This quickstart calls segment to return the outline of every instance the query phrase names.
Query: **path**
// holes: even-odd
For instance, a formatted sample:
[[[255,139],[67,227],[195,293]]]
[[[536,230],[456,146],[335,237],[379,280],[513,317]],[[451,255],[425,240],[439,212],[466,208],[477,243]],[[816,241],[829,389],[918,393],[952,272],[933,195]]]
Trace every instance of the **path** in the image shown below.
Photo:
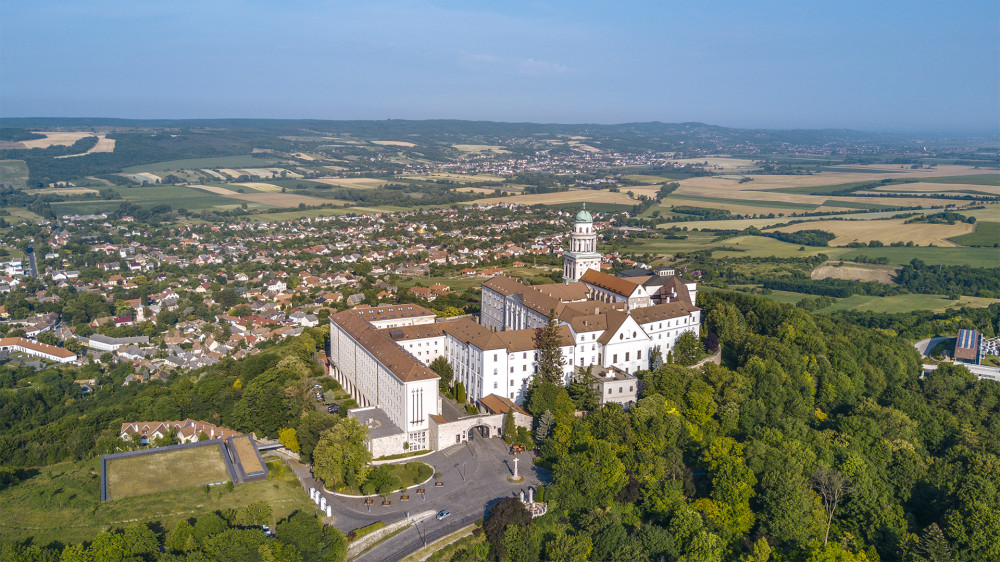
[[[722,348],[720,344],[719,350],[718,348],[715,353],[691,366],[691,368],[698,368],[710,362],[720,365],[721,361]]]

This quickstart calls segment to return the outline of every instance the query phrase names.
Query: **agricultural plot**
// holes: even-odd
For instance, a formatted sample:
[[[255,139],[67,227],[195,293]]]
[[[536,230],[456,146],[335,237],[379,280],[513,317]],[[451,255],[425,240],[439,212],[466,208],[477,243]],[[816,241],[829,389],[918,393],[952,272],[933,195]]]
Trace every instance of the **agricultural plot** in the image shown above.
[[[501,182],[505,179],[501,176],[490,174],[467,174],[438,172],[440,173],[418,174],[411,174],[402,176],[402,179],[408,179],[426,181],[432,181],[442,179],[457,182]]]
[[[510,152],[501,146],[495,145],[460,144],[453,144],[452,147],[462,152],[469,153],[474,153],[491,152],[499,154],[506,154]]]
[[[952,242],[965,246],[984,247],[992,247],[1000,243],[1000,222],[979,221],[975,224],[975,228],[974,232],[950,238]]]
[[[222,181],[226,181],[227,177],[220,173],[213,170],[207,169],[201,169],[199,171],[213,178]]]
[[[92,147],[84,153],[58,156],[54,158],[60,159],[77,157],[95,153],[108,153],[113,152],[116,145],[116,139],[107,138],[105,134],[97,135],[98,142]]]
[[[23,160],[0,160],[0,183],[13,185],[16,187],[25,187],[29,174],[29,170],[26,164]]]
[[[838,259],[850,260],[862,255],[872,258],[885,257],[890,264],[904,265],[916,258],[928,264],[965,266],[974,267],[996,267],[1000,262],[1000,248],[946,247],[879,247],[874,248],[825,248],[827,254]]]
[[[343,202],[332,199],[327,199],[297,194],[276,192],[238,193],[222,187],[196,184],[188,187],[198,190],[205,191],[228,198],[256,203],[262,205],[276,207],[293,207],[303,203],[311,206],[325,204],[345,204]]]
[[[384,180],[372,178],[313,178],[311,181],[339,187],[344,187],[358,189],[372,189],[386,185],[388,183]]]
[[[34,131],[36,134],[45,135],[44,138],[10,142],[4,142],[4,148],[23,149],[46,148],[53,146],[70,146],[82,138],[97,136],[97,134],[92,132],[82,132],[78,131],[70,132],[48,132]]]
[[[175,489],[229,481],[230,476],[218,445],[209,445],[169,451],[155,454],[111,459],[107,460],[107,489],[109,501],[134,496],[161,492]]]
[[[143,172],[157,172],[190,169],[199,169],[208,168],[212,169],[227,168],[256,167],[272,163],[274,159],[257,157],[249,155],[202,158],[167,161],[130,167],[123,171],[132,173]]]
[[[412,147],[416,146],[415,143],[408,142],[404,141],[393,141],[377,140],[369,141],[373,144],[384,146],[393,146],[408,147]]]
[[[282,188],[279,186],[268,183],[256,182],[244,182],[233,185],[244,186],[260,192],[280,192]]]
[[[910,294],[883,297],[864,295],[855,295],[842,299],[830,306],[821,310],[821,312],[832,312],[842,310],[897,313],[921,310],[927,310],[935,312],[941,312],[950,307],[965,306],[984,308],[995,302],[1000,302],[1000,300],[975,297],[965,297],[955,300],[939,295]]]
[[[948,238],[972,232],[974,226],[966,223],[946,224],[913,223],[904,225],[905,219],[889,219],[885,220],[855,221],[832,220],[815,221],[770,229],[781,232],[794,232],[813,229],[828,231],[837,236],[830,242],[830,246],[845,246],[852,242],[860,242],[879,241],[887,245],[896,242],[911,242],[920,246],[956,246]]]
[[[854,264],[847,265],[841,262],[825,263],[811,271],[811,278],[819,280],[828,278],[889,284],[894,283],[894,279],[899,270],[898,267]]]
[[[139,173],[124,173],[119,175],[137,183],[158,184],[163,180],[160,176],[146,172],[141,172]]]
[[[164,204],[168,205],[173,209],[179,209],[198,210],[212,208],[234,208],[239,206],[239,202],[211,193],[183,186],[161,185],[118,189],[123,199],[147,207]],[[59,216],[67,214],[88,214],[106,211],[113,211],[121,205],[122,200],[97,200],[93,201],[79,201],[57,202],[51,203],[53,211]]]
[[[634,206],[639,202],[629,197],[624,193],[612,193],[607,190],[568,190],[570,191],[536,194],[521,194],[512,196],[488,198],[476,201],[476,204],[507,203],[518,203],[528,205],[544,205],[579,204],[583,202],[592,203],[608,203],[620,205]]]

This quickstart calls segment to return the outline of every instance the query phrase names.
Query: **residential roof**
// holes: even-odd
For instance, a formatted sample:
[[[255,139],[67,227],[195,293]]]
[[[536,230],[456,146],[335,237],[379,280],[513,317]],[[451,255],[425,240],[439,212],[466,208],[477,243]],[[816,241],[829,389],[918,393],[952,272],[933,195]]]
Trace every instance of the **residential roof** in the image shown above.
[[[373,307],[360,307],[347,311],[352,314],[368,321],[377,321],[401,318],[406,318],[430,316],[435,317],[435,313],[421,306],[413,304],[405,304],[403,305],[381,305]]]
[[[0,348],[4,348],[16,346],[42,354],[62,358],[76,357],[76,354],[64,348],[43,343],[31,340],[21,337],[0,338]]]
[[[590,285],[627,297],[632,295],[636,290],[639,284],[634,281],[617,277],[592,269],[588,269],[581,278],[581,281]]]
[[[494,414],[506,414],[507,411],[512,409],[517,412],[526,415],[530,415],[521,407],[506,397],[495,394],[490,394],[479,399],[479,402],[489,411]]]
[[[690,306],[689,301],[681,300],[672,302],[648,307],[641,307],[631,311],[632,316],[641,325],[664,320],[676,318],[688,315],[692,312],[700,310],[698,307]]]

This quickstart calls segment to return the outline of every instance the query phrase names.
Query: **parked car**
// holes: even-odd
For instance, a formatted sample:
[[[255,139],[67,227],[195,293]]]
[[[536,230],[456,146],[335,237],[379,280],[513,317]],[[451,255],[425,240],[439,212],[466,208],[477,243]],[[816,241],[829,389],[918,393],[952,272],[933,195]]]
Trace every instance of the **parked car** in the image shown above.
[[[450,511],[446,510],[441,510],[436,516],[437,520],[442,520],[447,517],[451,515]]]
[[[339,412],[340,408],[341,407],[337,404],[333,404],[328,407],[328,413],[335,413]]]

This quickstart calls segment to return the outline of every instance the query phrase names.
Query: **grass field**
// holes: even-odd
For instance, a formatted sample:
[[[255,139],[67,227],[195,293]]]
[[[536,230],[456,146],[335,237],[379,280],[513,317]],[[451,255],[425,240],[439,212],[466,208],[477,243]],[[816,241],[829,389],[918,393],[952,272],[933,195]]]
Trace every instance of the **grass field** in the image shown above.
[[[172,209],[201,210],[211,208],[235,208],[240,205],[240,201],[184,186],[158,185],[154,186],[117,189],[123,199],[147,207],[163,204],[170,205]],[[122,200],[79,201],[57,202],[50,204],[57,215],[72,214],[84,214],[115,210],[121,205]],[[250,207],[259,207],[259,204],[249,203]]]
[[[155,172],[188,169],[240,168],[249,166],[256,167],[273,163],[274,159],[256,157],[249,155],[235,156],[176,160],[135,166],[124,169],[125,172],[133,173],[146,172]]]
[[[156,454],[114,459],[107,462],[107,489],[109,501],[134,496],[160,492],[180,488],[229,481],[230,477],[218,447],[213,445],[175,450]]]
[[[976,185],[981,185],[1000,186],[1000,174],[984,174],[980,175],[945,176],[925,178],[921,181],[932,183],[938,183]]]
[[[842,262],[827,262],[811,271],[811,279],[824,279],[829,278],[882,283],[890,284],[894,282],[894,278],[898,271],[897,267],[862,264],[846,264]]]
[[[898,313],[925,310],[940,312],[950,307],[965,306],[984,308],[995,302],[1000,302],[998,299],[989,299],[974,297],[965,297],[955,300],[939,295],[908,294],[883,297],[863,295],[854,295],[840,300],[831,306],[821,310],[821,312],[832,312],[840,310],[845,310]]]
[[[800,203],[774,200],[772,201],[748,200],[744,199],[733,199],[682,194],[670,194],[669,199],[674,199],[698,201],[722,203],[733,205],[746,206],[751,206],[763,209],[789,209],[811,211],[815,209],[818,205],[810,203]]]
[[[1000,244],[1000,222],[977,221],[974,232],[973,232],[949,238],[951,241],[964,246],[985,247],[992,247],[996,244]]]
[[[385,465],[392,475],[396,476],[402,484],[396,490],[402,487],[409,487],[421,483],[431,477],[434,473],[434,468],[426,463],[416,461],[412,461],[404,464],[391,464]],[[340,492],[349,494],[360,495],[361,493],[358,488],[348,488]]]
[[[0,183],[8,184],[12,184],[18,187],[25,187],[29,174],[29,170],[26,164],[23,160],[0,160]]]
[[[917,258],[928,264],[965,266],[974,267],[996,267],[1000,262],[1000,248],[941,247],[884,247],[880,248],[862,248],[852,249],[846,248],[839,251],[829,248],[827,253],[833,257],[849,260],[862,254],[871,258],[886,257],[890,264],[904,265],[909,263],[912,259]]]
[[[358,189],[373,189],[390,183],[385,180],[373,178],[315,178],[310,181],[323,184]]]
[[[172,529],[178,521],[225,509],[238,509],[256,501],[265,501],[272,506],[274,519],[281,519],[297,509],[312,513],[315,508],[289,468],[281,461],[276,464],[269,458],[269,479],[242,484],[229,491],[224,486],[214,487],[207,493],[201,488],[185,488],[133,497],[126,501],[100,502],[100,462],[97,458],[74,463],[61,463],[37,469],[37,474],[18,484],[0,491],[0,504],[3,508],[0,518],[0,535],[13,540],[31,539],[35,544],[45,545],[54,541],[73,542],[91,540],[100,532],[134,522],[159,522],[165,530]]]

